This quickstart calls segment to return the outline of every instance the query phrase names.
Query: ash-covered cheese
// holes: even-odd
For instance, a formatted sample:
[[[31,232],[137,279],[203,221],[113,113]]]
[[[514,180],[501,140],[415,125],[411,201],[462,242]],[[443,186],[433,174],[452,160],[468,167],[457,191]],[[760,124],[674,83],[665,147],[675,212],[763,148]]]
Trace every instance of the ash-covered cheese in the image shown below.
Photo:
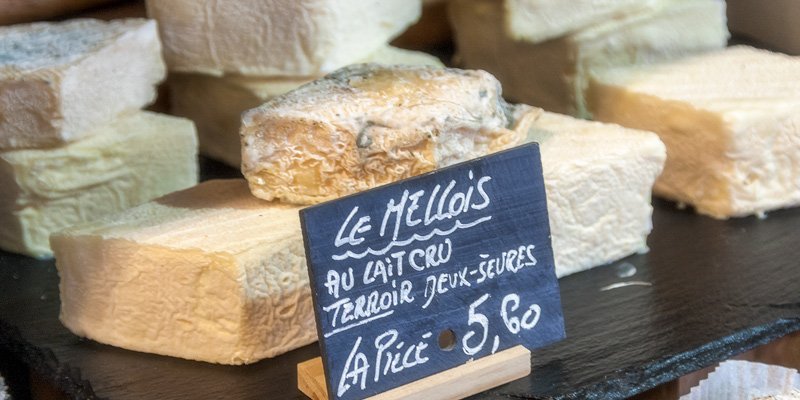
[[[0,248],[37,257],[51,256],[49,241],[50,234],[66,227],[95,219],[134,206],[170,192],[190,187],[197,182],[197,141],[193,124],[186,119],[145,112],[137,112],[120,118],[111,124],[99,128],[86,138],[62,147],[47,149],[31,149],[0,152],[0,229]]]
[[[239,75],[214,76],[202,74],[178,74],[170,75],[170,99],[173,113],[192,119],[197,125],[201,152],[237,168],[241,165],[241,149],[239,133],[242,112],[256,107],[273,98],[283,94],[317,78],[314,77],[247,77]],[[361,61],[391,65],[395,64],[443,66],[437,57],[424,53],[385,46]]]
[[[449,10],[454,29],[458,58],[465,67],[483,69],[492,73],[502,82],[507,99],[541,107],[550,111],[585,117],[590,117],[585,104],[584,94],[591,74],[616,66],[654,63],[725,47],[729,35],[725,21],[725,3],[720,0],[676,0],[658,3],[659,7],[604,22],[555,39],[535,44],[525,41],[514,40],[504,29],[504,10],[501,2],[494,0],[452,0]]]
[[[220,75],[224,72],[255,76],[319,76],[366,57],[383,46],[420,18],[422,0],[242,0],[221,2],[216,0],[146,0],[147,10],[150,17],[158,20],[167,63],[171,71],[192,72]]]
[[[509,105],[502,99],[500,84],[487,72],[427,67],[397,66],[387,67],[374,64],[359,64],[342,69],[245,113],[242,120],[242,169],[254,195],[269,200],[276,199],[301,204],[308,204],[332,199],[473,158],[520,143],[527,131],[530,107]]]
[[[53,146],[72,141],[94,132],[96,127],[108,124],[120,113],[139,109],[155,100],[155,85],[165,77],[165,70],[155,22],[141,19],[131,19],[106,22],[88,19],[78,19],[56,23],[36,23],[0,27],[0,149],[12,149]]]
[[[657,7],[668,0],[529,0],[497,0],[505,5],[505,16],[506,30],[511,38],[536,43],[562,36],[613,19],[618,19]]]
[[[667,146],[668,158],[664,172],[654,186],[656,193],[679,202],[692,204],[698,212],[718,218],[749,215],[800,204],[800,80],[800,58],[788,56],[743,46],[738,46],[662,65],[611,70],[593,79],[589,93],[589,103],[596,118],[630,127],[656,132]]]
[[[223,364],[246,364],[278,355],[317,340],[297,206],[265,202],[252,196],[244,180],[216,180],[166,196],[99,221],[71,228],[53,236],[52,243],[60,278],[61,320],[73,333],[104,343],[133,350]]]
[[[651,191],[656,178],[662,170],[666,155],[665,147],[654,133],[624,128],[618,125],[587,121],[542,111],[533,122],[526,141],[539,143],[546,191],[554,256],[557,276],[561,277],[614,261],[628,255],[647,251],[646,239],[652,228]]]

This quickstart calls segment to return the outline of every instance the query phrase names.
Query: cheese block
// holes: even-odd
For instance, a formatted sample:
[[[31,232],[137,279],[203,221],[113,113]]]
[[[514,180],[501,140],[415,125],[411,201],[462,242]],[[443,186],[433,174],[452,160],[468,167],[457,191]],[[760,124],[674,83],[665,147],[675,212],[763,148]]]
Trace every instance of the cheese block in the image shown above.
[[[586,121],[555,113],[541,112],[533,122],[526,141],[539,143],[548,205],[553,250],[557,276],[561,277],[614,261],[628,255],[647,251],[646,239],[652,228],[651,193],[654,181],[662,170],[666,156],[665,146],[654,133],[624,128],[617,125]]]
[[[732,32],[748,37],[766,45],[772,49],[800,56],[800,27],[797,23],[800,18],[800,1],[794,0],[771,0],[767,3],[749,0],[727,0],[729,25]]]
[[[186,74],[178,73],[170,76],[169,82],[172,110],[174,114],[192,119],[196,124],[200,141],[200,149],[202,153],[238,168],[241,163],[241,150],[239,132],[242,112],[258,106],[279,95],[283,94],[315,79],[314,77],[247,77],[239,75],[228,75],[220,77],[203,74]],[[439,59],[429,54],[385,46],[362,61],[386,64],[425,65],[443,66]]]
[[[737,46],[716,52],[658,66],[621,68],[609,71],[593,80],[589,93],[590,104],[594,114],[598,119],[658,133],[667,146],[668,159],[664,172],[654,186],[656,193],[679,202],[692,204],[698,212],[718,218],[762,214],[766,211],[800,204],[800,80],[800,58],[788,56],[743,46]]]
[[[245,364],[278,355],[316,340],[316,332],[297,207],[262,201],[251,196],[244,180],[218,180],[206,182],[192,188],[172,194],[104,219],[67,229],[53,236],[52,243],[60,278],[61,322],[74,333],[104,343],[133,350],[223,364]]]
[[[269,0],[238,0],[234,2],[219,2],[215,0],[146,0],[148,15],[158,20],[166,59],[171,71],[196,72],[219,75],[224,72],[255,76],[314,76],[326,73],[365,57],[383,46],[417,20],[421,12],[421,0],[313,0],[291,1]]]
[[[505,25],[508,36],[516,40],[523,40],[533,43],[537,43],[562,36],[609,20],[622,18],[643,11],[655,8],[668,0],[567,0],[502,0],[505,7]]]
[[[59,148],[17,150],[0,152],[0,225],[0,248],[37,257],[50,257],[49,234],[71,225],[95,219],[141,203],[170,192],[191,186],[197,182],[197,143],[193,125],[186,119],[145,112],[136,112],[120,117],[110,125],[98,128],[89,137]]]
[[[613,19],[569,35],[537,44],[514,40],[504,30],[504,11],[501,3],[495,0],[453,0],[450,4],[450,15],[453,22],[459,62],[469,68],[481,68],[493,73],[502,82],[507,99],[541,107],[550,111],[589,117],[585,104],[584,94],[590,74],[610,67],[635,64],[649,64],[724,47],[728,38],[725,20],[725,3],[720,0],[674,0],[664,3],[660,8],[618,19]]]
[[[87,19],[79,19],[56,23],[39,23],[0,27],[0,149],[13,149],[54,146],[69,142],[94,132],[98,126],[107,125],[120,113],[138,109],[152,102],[156,96],[155,85],[165,77],[165,71],[155,22],[142,19],[128,19],[109,22]]]
[[[255,196],[268,200],[276,199],[299,204],[310,204],[335,198],[412,176],[518,144],[524,137],[531,107],[509,105],[502,99],[500,84],[487,72],[416,66],[382,66],[375,64],[359,64],[345,68],[246,112],[242,118],[242,170]]]

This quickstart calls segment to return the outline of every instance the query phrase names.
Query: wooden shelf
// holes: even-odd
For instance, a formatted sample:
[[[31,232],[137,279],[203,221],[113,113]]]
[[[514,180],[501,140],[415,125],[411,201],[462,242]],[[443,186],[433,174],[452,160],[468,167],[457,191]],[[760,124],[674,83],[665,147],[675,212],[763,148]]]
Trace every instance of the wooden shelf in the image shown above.
[[[560,280],[568,339],[533,353],[532,375],[484,393],[480,398],[626,398],[800,330],[800,209],[776,211],[765,219],[749,218],[719,221],[676,209],[672,203],[655,201],[654,230],[648,241],[652,251]],[[319,355],[316,344],[248,366],[222,366],[124,350],[76,337],[59,323],[58,276],[52,261],[40,261],[7,253],[0,253],[0,354],[10,354],[75,398],[146,399],[224,398],[241,399],[302,399],[296,388],[296,364]],[[205,160],[201,162],[204,178],[239,176],[236,170]],[[603,291],[608,285],[627,281],[647,282],[652,286],[629,286]],[[621,279],[617,272],[635,266],[637,274]]]

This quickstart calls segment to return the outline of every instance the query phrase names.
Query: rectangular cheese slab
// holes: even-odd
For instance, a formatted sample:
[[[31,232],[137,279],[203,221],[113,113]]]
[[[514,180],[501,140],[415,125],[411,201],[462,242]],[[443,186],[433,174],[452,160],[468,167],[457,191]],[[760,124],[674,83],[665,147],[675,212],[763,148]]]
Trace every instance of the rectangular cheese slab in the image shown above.
[[[562,37],[536,44],[513,39],[505,30],[503,5],[497,0],[455,0],[450,3],[450,14],[453,24],[457,49],[457,58],[464,67],[485,69],[495,75],[503,85],[505,97],[511,100],[541,107],[550,111],[585,117],[590,117],[585,104],[584,93],[590,74],[616,66],[655,63],[724,47],[729,37],[725,22],[725,2],[718,0],[681,0],[666,2],[657,8],[592,26]]]
[[[656,193],[669,199],[693,205],[698,212],[718,218],[759,214],[771,210],[800,204],[800,73],[800,58],[737,45],[727,49],[658,66],[622,68],[608,71],[593,80],[589,92],[589,103],[596,118],[634,128],[657,132],[667,146],[668,158],[664,172],[654,186]]]
[[[107,22],[89,19],[79,19],[55,23],[36,23],[0,27],[0,150],[56,146],[96,132],[96,128],[110,123],[121,113],[139,109],[156,98],[155,85],[165,77],[165,67],[161,57],[161,48],[155,22],[142,19],[130,19]]]
[[[519,144],[524,139],[530,107],[510,105],[502,99],[500,85],[494,77],[484,71],[450,69],[426,66],[384,66],[377,64],[357,64],[342,69],[246,112],[242,118],[242,170],[255,196],[268,200],[277,199],[298,204],[313,204],[427,172]]]
[[[147,201],[167,193],[194,185],[197,181],[197,142],[193,124],[186,119],[145,112],[136,112],[119,118],[111,124],[100,128],[83,139],[62,147],[47,149],[35,149],[0,152],[0,229],[0,249],[40,257],[50,257],[49,234],[71,225],[95,219]]]
[[[667,0],[526,0],[499,0],[504,2],[506,30],[511,38],[536,43],[555,38],[613,19],[618,19],[647,10],[656,8]]]
[[[245,180],[216,180],[180,191],[98,221],[71,228],[53,236],[52,243],[60,278],[61,320],[74,334],[127,349],[222,364],[246,364],[277,355],[317,340],[297,207],[266,202],[251,196]]]
[[[549,112],[541,112],[533,122],[526,141],[540,144],[554,255],[557,276],[561,277],[614,261],[631,254],[647,252],[646,238],[652,229],[651,191],[655,180],[662,170],[666,156],[665,146],[654,133],[624,128],[618,125],[587,121]]]
[[[171,109],[174,114],[192,119],[197,126],[201,152],[239,169],[241,162],[241,149],[239,132],[242,112],[256,107],[273,98],[283,94],[317,78],[315,77],[248,77],[237,75],[214,76],[203,74],[195,74],[176,73],[169,77]],[[359,62],[372,62],[388,65],[394,64],[443,66],[440,60],[434,56],[424,53],[385,46]]]
[[[422,6],[421,0],[382,0],[378,1],[348,0],[314,0],[292,1],[270,0],[244,0],[221,2],[214,0],[146,0],[148,15],[158,21],[167,62],[171,71],[208,73],[218,75],[224,72],[255,76],[317,76],[364,58],[386,44],[420,17]]]

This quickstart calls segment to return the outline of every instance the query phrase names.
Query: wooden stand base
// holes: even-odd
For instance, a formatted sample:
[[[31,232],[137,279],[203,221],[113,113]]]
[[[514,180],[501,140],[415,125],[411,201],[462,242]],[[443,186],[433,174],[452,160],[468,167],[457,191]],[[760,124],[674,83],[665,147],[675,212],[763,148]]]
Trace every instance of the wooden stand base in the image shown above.
[[[422,379],[377,395],[370,398],[375,400],[404,399],[436,400],[459,399],[473,395],[522,377],[529,375],[531,371],[531,358],[530,351],[521,345],[512,348]],[[326,384],[321,358],[318,357],[297,365],[298,389],[313,400],[328,400]]]

